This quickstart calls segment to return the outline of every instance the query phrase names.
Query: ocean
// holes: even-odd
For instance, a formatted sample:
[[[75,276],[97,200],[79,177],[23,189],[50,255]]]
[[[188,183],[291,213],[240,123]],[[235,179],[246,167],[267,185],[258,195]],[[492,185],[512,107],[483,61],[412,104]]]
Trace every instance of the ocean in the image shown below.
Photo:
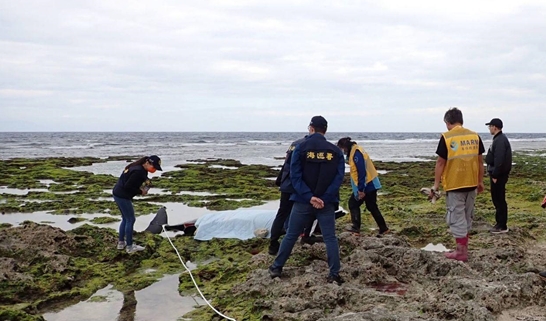
[[[307,134],[303,132],[170,132],[16,132],[0,132],[0,159],[52,157],[80,157],[89,156],[102,158],[121,155],[142,156],[156,154],[162,158],[162,163],[168,167],[191,160],[207,158],[225,158],[238,160],[245,164],[280,165],[289,143]],[[335,144],[339,138],[348,136],[365,148],[373,160],[390,161],[416,161],[429,159],[434,154],[441,133],[351,133],[333,132],[326,134],[326,138]],[[507,133],[514,151],[546,150],[546,133]],[[489,133],[481,133],[486,150],[491,143],[492,138]]]

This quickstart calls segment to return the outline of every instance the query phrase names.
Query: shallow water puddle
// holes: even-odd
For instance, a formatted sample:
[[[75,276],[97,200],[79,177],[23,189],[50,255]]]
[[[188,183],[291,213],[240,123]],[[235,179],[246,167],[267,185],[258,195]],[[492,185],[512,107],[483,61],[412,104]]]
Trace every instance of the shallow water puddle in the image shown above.
[[[95,224],[87,221],[97,217],[112,217],[104,214],[91,214],[57,215],[46,212],[34,212],[32,213],[11,213],[0,215],[0,223],[8,223],[14,226],[18,226],[25,221],[32,221],[38,223],[46,224],[60,228],[65,231],[73,229],[87,223],[93,225],[101,227],[109,226],[114,224]],[[86,219],[83,221],[75,223],[68,222],[69,219],[74,217]],[[115,222],[114,225],[119,225],[119,222]],[[146,228],[149,221],[146,224]]]
[[[67,320],[90,321],[117,320],[127,320],[135,321],[156,320],[173,321],[180,320],[181,316],[191,311],[197,306],[206,304],[199,296],[181,296],[178,291],[178,274],[174,275],[166,275],[157,282],[144,289],[137,291],[120,292],[116,290],[110,285],[98,291],[89,299],[81,302],[57,312],[51,312],[43,314],[44,319],[48,321],[63,321]]]
[[[0,194],[19,195],[26,195],[30,192],[49,192],[48,189],[43,188],[23,189],[8,188],[4,186],[0,186]]]

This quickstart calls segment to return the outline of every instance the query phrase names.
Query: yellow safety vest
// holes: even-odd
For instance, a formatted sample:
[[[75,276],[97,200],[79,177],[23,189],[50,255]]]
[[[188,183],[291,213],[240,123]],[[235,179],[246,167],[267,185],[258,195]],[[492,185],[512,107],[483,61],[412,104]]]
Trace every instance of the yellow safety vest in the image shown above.
[[[356,165],[354,161],[354,154],[358,149],[362,154],[366,163],[365,165],[366,169],[366,185],[370,182],[379,175],[378,174],[375,167],[368,154],[364,150],[363,148],[355,144],[351,149],[350,156],[349,154],[350,176],[351,178],[356,185],[358,185],[358,173]]]
[[[477,158],[479,154],[479,137],[476,133],[461,126],[456,126],[449,131],[442,134],[444,138],[448,152],[447,158],[447,162],[442,174],[442,180],[444,191],[454,190],[463,188],[474,187],[478,185],[478,174],[479,166]]]

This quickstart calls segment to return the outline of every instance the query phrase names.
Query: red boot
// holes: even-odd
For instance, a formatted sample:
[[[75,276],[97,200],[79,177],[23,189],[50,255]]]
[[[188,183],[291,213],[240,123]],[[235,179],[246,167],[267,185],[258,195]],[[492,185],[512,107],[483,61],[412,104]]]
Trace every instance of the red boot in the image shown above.
[[[445,258],[452,259],[460,261],[465,262],[468,260],[468,236],[467,236],[463,238],[456,238],[457,247],[455,251],[447,253],[444,254]]]

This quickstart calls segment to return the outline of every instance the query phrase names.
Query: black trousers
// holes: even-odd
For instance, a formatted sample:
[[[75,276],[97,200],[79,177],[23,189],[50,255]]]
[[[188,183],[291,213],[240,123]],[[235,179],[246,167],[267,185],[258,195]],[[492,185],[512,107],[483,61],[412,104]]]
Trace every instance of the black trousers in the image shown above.
[[[278,241],[282,233],[283,227],[285,222],[288,218],[291,212],[294,202],[289,200],[291,193],[281,192],[280,202],[278,210],[271,229],[271,242]]]
[[[498,177],[496,184],[493,182],[493,178],[490,178],[491,190],[491,198],[496,210],[496,225],[503,229],[507,229],[508,209],[506,199],[506,186],[508,179],[508,175]]]
[[[285,223],[289,217],[293,206],[294,202],[289,200],[291,193],[281,192],[280,204],[275,218],[272,225],[271,231],[270,242],[272,243],[277,242],[282,234],[283,228]],[[312,221],[304,228],[304,236],[306,237],[310,236],[311,229],[314,221]]]
[[[361,224],[361,214],[360,207],[364,202],[367,209],[371,214],[379,228],[380,234],[388,229],[386,223],[378,207],[377,202],[377,190],[372,192],[367,192],[364,199],[358,200],[354,197],[354,194],[351,194],[348,204],[351,217],[352,227],[356,230],[360,230]]]

